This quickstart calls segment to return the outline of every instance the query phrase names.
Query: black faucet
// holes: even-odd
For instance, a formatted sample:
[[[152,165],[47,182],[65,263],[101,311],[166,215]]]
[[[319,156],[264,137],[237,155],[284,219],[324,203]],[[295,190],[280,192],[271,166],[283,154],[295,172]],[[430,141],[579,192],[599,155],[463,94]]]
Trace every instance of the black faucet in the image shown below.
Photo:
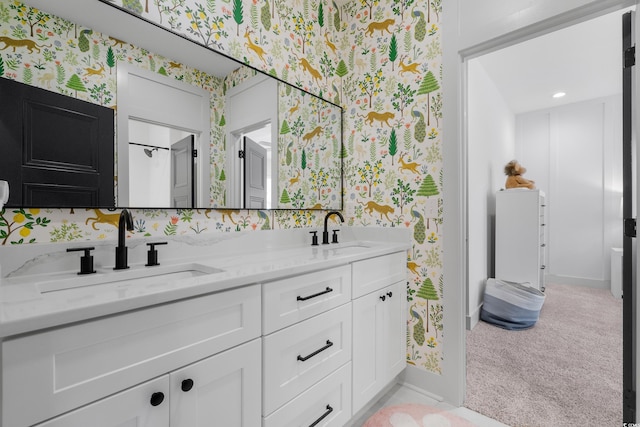
[[[331,211],[326,214],[324,221],[323,242],[321,243],[325,244],[329,244],[329,235],[327,227],[328,227],[328,221],[329,217],[333,215],[337,215],[340,219],[342,223],[344,223],[344,219],[341,213],[337,211]],[[334,234],[334,243],[337,243],[337,237],[335,237],[335,232]]]
[[[114,270],[127,269],[129,268],[128,263],[127,248],[125,242],[126,234],[126,230],[133,231],[133,221],[131,215],[127,209],[123,209],[120,214],[118,225],[118,245],[115,251],[115,265]]]

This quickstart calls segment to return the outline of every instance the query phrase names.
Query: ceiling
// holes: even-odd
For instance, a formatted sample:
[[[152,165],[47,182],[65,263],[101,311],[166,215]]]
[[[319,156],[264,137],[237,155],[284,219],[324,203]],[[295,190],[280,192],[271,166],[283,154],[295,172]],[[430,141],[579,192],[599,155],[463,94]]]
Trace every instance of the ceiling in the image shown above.
[[[621,14],[627,10],[606,15],[506,48],[487,54],[477,58],[495,84],[507,103],[515,114],[543,109],[565,104],[622,93]],[[552,98],[553,94],[560,91],[566,92],[566,96],[559,99]]]

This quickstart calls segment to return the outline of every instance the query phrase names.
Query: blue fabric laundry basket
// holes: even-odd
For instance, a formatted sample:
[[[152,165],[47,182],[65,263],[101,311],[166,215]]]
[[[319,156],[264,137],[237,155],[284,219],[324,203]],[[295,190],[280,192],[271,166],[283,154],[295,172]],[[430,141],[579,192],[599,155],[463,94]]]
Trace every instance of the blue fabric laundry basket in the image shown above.
[[[529,286],[523,284],[491,278],[487,280],[484,296],[484,301],[479,318],[484,321],[509,330],[521,330],[533,327],[539,318],[540,311],[545,300],[545,294],[538,290]]]

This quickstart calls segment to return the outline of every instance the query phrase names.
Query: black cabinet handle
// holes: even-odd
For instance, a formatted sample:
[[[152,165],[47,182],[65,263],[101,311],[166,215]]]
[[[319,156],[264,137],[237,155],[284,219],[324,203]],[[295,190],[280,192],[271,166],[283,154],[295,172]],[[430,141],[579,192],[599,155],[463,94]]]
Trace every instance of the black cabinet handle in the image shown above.
[[[309,427],[314,427],[317,425],[332,412],[333,412],[333,408],[328,404],[326,407],[326,411],[315,421],[311,424],[310,423]]]
[[[150,404],[153,406],[157,406],[161,404],[164,400],[164,393],[160,392],[156,392],[151,395]]]
[[[393,295],[393,294],[390,290],[390,292],[387,292],[387,295],[390,299]]]
[[[323,291],[306,297],[297,296],[297,301],[304,301],[323,295],[329,293],[333,291],[333,289],[329,287],[325,287],[327,288]]]
[[[333,346],[333,343],[329,340],[327,340],[325,346],[304,357],[300,355],[298,355],[297,360],[301,361],[305,361],[324,351]]]
[[[381,295],[379,298],[384,302],[386,300],[386,296],[385,295]]]
[[[182,381],[181,385],[181,389],[183,392],[187,392],[191,390],[192,389],[194,385],[194,381],[191,379],[186,379]]]

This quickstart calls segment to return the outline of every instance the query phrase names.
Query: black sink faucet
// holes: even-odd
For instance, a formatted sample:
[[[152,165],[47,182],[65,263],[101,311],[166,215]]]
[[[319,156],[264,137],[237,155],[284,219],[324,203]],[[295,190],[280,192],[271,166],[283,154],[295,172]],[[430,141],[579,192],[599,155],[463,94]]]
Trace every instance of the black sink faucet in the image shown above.
[[[342,223],[344,223],[344,219],[341,213],[337,211],[331,211],[326,214],[324,221],[323,242],[321,243],[325,244],[329,244],[329,235],[327,227],[328,227],[328,219],[333,215],[337,215],[340,219]],[[337,239],[333,239],[336,240],[337,243]]]
[[[115,251],[115,265],[114,270],[127,269],[129,268],[128,263],[127,248],[125,242],[126,234],[126,230],[133,231],[133,221],[131,215],[127,209],[123,209],[120,214],[118,225],[118,245]]]

